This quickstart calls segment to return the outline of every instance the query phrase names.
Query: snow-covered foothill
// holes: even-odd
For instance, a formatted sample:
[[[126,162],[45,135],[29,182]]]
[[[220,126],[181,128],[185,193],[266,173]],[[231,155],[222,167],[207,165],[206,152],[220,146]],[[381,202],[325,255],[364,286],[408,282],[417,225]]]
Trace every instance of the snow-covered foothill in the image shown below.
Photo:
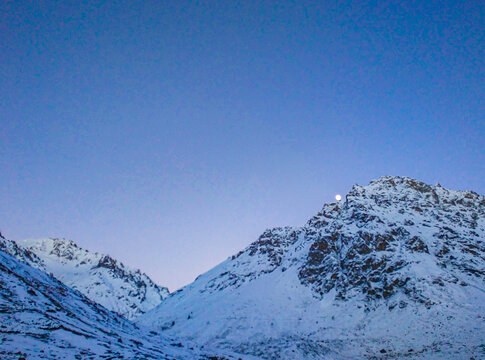
[[[5,246],[15,247],[14,243],[2,239],[0,250],[0,359],[5,360],[34,359],[152,359],[156,360],[171,359],[188,360],[239,359],[226,352],[222,353],[207,347],[202,350],[192,343],[161,335],[153,330],[144,330],[117,314],[106,309],[86,297],[79,292],[66,286],[55,278],[40,270],[32,267],[5,252]]]

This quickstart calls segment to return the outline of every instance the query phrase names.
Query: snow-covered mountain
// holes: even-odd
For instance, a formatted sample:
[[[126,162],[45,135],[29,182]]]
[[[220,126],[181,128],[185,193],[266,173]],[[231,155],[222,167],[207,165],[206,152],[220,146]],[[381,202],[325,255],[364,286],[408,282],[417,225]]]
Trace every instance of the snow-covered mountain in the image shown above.
[[[156,327],[164,333],[226,348],[267,359],[425,359],[485,359],[485,198],[477,193],[448,190],[439,185],[433,186],[405,177],[383,177],[365,186],[354,185],[343,201],[328,204],[302,227],[277,228],[265,231],[256,242],[196,279],[193,283],[168,297],[161,304],[138,319],[139,324]]]
[[[64,239],[56,239],[48,238],[46,239],[16,241],[16,244],[9,243],[4,247],[9,253],[32,266],[52,274],[59,280],[71,288],[78,290],[90,299],[113,311],[129,319],[133,319],[158,305],[169,293],[168,289],[155,284],[147,275],[139,271],[125,266],[120,262],[107,255],[93,253],[79,247],[72,241]]]
[[[207,349],[203,351],[190,343],[184,343],[158,334],[154,331],[143,330],[119,315],[109,311],[86,297],[79,292],[66,286],[55,278],[38,269],[32,267],[5,252],[6,247],[16,248],[15,243],[3,239],[0,243],[0,356],[1,360],[38,359],[186,359],[236,359],[232,356]]]

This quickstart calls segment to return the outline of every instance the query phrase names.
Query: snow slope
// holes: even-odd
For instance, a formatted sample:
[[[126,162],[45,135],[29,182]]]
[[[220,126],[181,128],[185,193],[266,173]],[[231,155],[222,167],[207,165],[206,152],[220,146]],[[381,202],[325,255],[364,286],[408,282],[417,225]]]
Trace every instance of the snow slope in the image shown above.
[[[157,285],[145,274],[137,270],[126,267],[120,262],[106,255],[90,252],[77,246],[72,240],[48,238],[47,239],[23,240],[16,242],[17,247],[15,251],[11,245],[7,250],[13,255],[32,266],[52,274],[59,280],[68,286],[78,290],[92,300],[115,312],[129,319],[133,319],[158,305],[169,294],[168,289]]]
[[[4,239],[0,244],[0,358],[5,360],[16,359],[149,359],[235,359],[231,356],[207,349],[202,351],[190,343],[184,343],[158,334],[154,331],[141,330],[131,322],[93,302],[77,291],[69,288],[53,277],[18,260],[4,251],[6,247],[14,248],[16,245]]]
[[[269,359],[472,359],[485,359],[485,198],[473,192],[448,190],[438,185],[434,187],[406,177],[383,177],[365,186],[354,185],[344,201],[328,204],[304,226],[279,228],[265,231],[256,242],[203,275],[181,290],[172,294],[157,307],[139,318],[139,324],[156,327],[164,333]]]

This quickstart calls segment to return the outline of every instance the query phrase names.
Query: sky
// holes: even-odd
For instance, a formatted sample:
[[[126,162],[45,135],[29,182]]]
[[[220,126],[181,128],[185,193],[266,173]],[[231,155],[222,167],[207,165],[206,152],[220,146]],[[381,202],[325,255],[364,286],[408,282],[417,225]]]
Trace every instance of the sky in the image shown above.
[[[253,242],[268,227],[303,224],[339,193],[344,195],[356,183],[363,185],[383,175],[402,175],[451,188],[485,193],[484,39],[485,5],[483,1],[122,1],[25,1],[1,1],[0,13],[0,230],[8,239],[69,237],[83,247],[110,255],[149,274],[156,282],[175,290]]]

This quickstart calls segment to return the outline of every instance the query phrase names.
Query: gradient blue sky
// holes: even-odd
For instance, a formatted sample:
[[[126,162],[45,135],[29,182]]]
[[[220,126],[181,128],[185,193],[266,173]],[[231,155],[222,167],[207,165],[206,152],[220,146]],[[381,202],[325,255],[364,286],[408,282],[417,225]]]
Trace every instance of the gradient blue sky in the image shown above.
[[[485,192],[484,41],[485,6],[483,1],[280,1],[142,1],[93,1],[71,2],[37,1],[1,1],[0,27],[0,229],[8,238],[67,237],[89,249],[107,253],[147,272],[154,280],[174,290],[252,242],[266,227],[302,224],[338,193],[345,194],[354,183],[364,184],[381,175],[405,175],[452,188]]]

